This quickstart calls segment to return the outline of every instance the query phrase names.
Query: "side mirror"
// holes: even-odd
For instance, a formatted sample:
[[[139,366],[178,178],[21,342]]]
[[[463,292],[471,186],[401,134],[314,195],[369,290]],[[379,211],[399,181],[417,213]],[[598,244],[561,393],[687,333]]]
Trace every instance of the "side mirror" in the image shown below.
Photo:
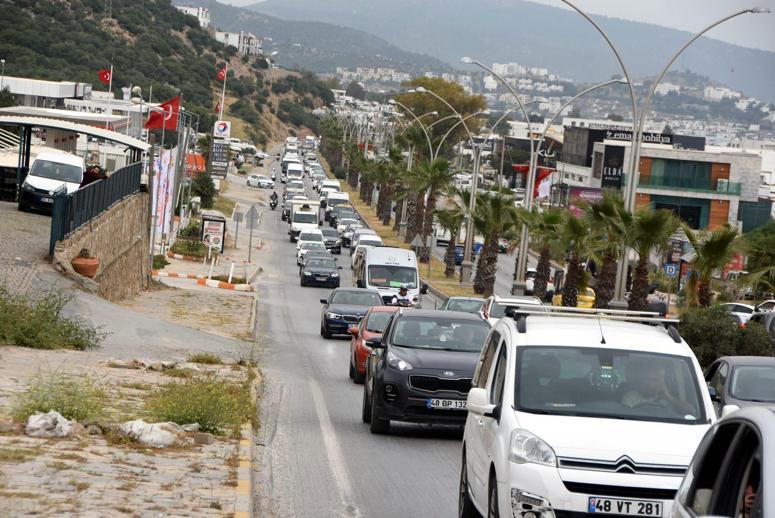
[[[467,398],[467,410],[475,414],[488,417],[493,417],[496,406],[490,403],[487,391],[482,388],[474,387],[470,389]]]
[[[424,295],[428,293],[429,286],[427,285],[429,284],[422,284],[420,289],[420,293]]]
[[[349,328],[348,329],[348,334],[353,335],[351,336],[357,337],[359,333],[359,329],[357,326],[353,326]]]
[[[740,409],[741,408],[737,405],[725,405],[722,409],[721,413],[721,417],[723,417],[732,413]]]
[[[376,337],[365,341],[366,346],[372,349],[375,349],[384,348],[381,337]]]
[[[321,304],[327,304],[327,302],[328,302],[326,298],[321,298],[320,301]]]
[[[364,282],[360,279],[356,281],[356,287],[361,288],[365,288]]]
[[[318,226],[322,226],[323,223],[322,220],[318,222]]]
[[[716,402],[720,402],[721,398],[714,387],[710,385],[708,385],[708,392],[710,397],[712,401]]]
[[[338,268],[337,266],[338,270],[342,270],[343,269],[342,266],[338,266]]]

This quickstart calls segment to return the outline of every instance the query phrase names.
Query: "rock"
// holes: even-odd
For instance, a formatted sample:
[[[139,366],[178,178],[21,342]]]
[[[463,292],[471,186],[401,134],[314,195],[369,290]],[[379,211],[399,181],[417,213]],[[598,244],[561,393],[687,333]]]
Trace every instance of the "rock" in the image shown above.
[[[115,359],[110,359],[107,363],[108,366],[113,368],[136,369],[140,367],[134,360],[130,361]]]
[[[196,432],[194,435],[194,444],[208,445],[213,443],[215,439],[213,435],[209,433],[201,432]]]
[[[178,426],[173,423],[147,423],[142,420],[136,420],[123,423],[119,428],[119,433],[124,436],[134,439],[142,444],[157,448],[162,448],[167,447],[176,442],[178,435],[175,431]]]
[[[25,429],[25,433],[29,436],[33,437],[52,438],[58,437],[59,438],[69,436],[73,431],[73,425],[77,424],[70,421],[54,410],[45,414],[37,413],[29,417]]]
[[[103,431],[101,427],[95,424],[89,424],[87,428],[87,433],[90,435],[102,435]]]
[[[76,422],[72,422],[72,428],[71,433],[72,435],[81,436],[87,435],[87,428],[81,424]]]
[[[178,368],[184,370],[186,369],[198,372],[202,371],[202,369],[198,364],[186,362],[184,362],[177,365]]]
[[[186,424],[181,426],[182,430],[186,432],[198,432],[200,428],[200,426],[197,422],[192,424]]]
[[[16,424],[11,420],[2,419],[4,420],[0,420],[0,433],[7,433],[12,432],[16,430]],[[197,426],[197,430],[192,431],[198,431],[198,423]]]

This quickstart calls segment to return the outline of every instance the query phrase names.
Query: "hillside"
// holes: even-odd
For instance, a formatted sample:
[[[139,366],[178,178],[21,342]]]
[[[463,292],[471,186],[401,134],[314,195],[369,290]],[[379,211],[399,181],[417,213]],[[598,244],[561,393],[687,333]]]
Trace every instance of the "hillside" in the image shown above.
[[[269,0],[248,7],[259,12],[296,20],[311,20],[338,24],[370,32],[406,50],[425,52],[457,66],[461,56],[477,57],[489,63],[514,61],[528,66],[545,67],[566,77],[585,82],[597,82],[619,72],[615,61],[603,41],[588,22],[572,11],[521,0],[394,0],[388,2],[381,0]],[[764,100],[775,101],[775,53],[745,48],[704,37],[695,43],[676,64],[676,68],[688,69]],[[634,77],[654,76],[669,58],[689,37],[688,33],[659,26],[604,17],[596,17],[620,49]],[[730,23],[745,24],[745,16]]]
[[[444,70],[452,68],[440,60],[424,54],[409,52],[369,33],[327,23],[291,21],[230,6],[211,0],[203,0],[195,4],[210,8],[213,24],[222,30],[233,31],[249,31],[264,39],[271,38],[271,50],[279,51],[276,59],[279,64],[288,68],[309,70],[315,72],[333,72],[338,67],[379,67],[394,68],[417,74],[430,70]],[[180,4],[189,4],[188,0],[174,0]],[[264,41],[268,51],[270,46]]]
[[[247,136],[260,143],[272,139],[276,133],[292,130],[295,122],[314,124],[315,121],[291,115],[302,111],[302,106],[318,106],[330,101],[330,92],[312,75],[295,75],[275,82],[274,89],[264,82],[266,64],[263,59],[245,60],[234,55],[234,49],[225,47],[200,28],[195,18],[183,15],[166,0],[0,0],[0,55],[6,60],[5,71],[8,75],[54,80],[65,80],[92,83],[96,89],[108,89],[97,80],[98,69],[114,67],[113,88],[118,93],[123,86],[140,85],[147,94],[153,86],[153,101],[182,95],[184,107],[201,115],[200,129],[206,131],[215,119],[214,105],[220,96],[221,83],[216,80],[218,66],[228,60],[230,64],[227,93],[232,102],[227,102],[226,115],[243,119],[237,123]],[[282,88],[286,81],[294,81],[296,88]]]

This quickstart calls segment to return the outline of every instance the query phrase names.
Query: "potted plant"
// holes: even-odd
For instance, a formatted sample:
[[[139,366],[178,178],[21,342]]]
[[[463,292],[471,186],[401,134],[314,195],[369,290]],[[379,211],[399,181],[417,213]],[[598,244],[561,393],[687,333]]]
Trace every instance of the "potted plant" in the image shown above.
[[[98,258],[91,256],[88,249],[82,249],[77,257],[72,260],[71,264],[76,273],[89,278],[94,278],[98,270],[100,262]]]

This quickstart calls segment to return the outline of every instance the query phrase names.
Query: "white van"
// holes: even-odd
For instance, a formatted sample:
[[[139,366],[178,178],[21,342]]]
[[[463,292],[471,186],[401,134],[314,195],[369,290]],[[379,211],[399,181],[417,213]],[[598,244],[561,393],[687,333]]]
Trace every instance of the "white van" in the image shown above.
[[[327,188],[331,188],[338,192],[341,192],[341,184],[339,180],[335,179],[327,179],[322,181],[320,185],[320,189]]]
[[[303,174],[304,176],[303,167],[300,163],[293,162],[288,164],[286,171],[287,182],[293,179],[303,180]]]
[[[350,199],[348,193],[340,192],[330,192],[326,198],[326,208],[325,217],[326,221],[330,222],[333,214],[333,210],[336,206],[343,205],[349,205]]]
[[[19,210],[23,211],[32,208],[48,210],[52,209],[54,192],[64,187],[67,193],[72,193],[79,189],[83,179],[85,167],[84,159],[73,154],[62,152],[42,152],[37,155],[31,165],[29,172],[22,185],[19,203]]]
[[[421,294],[427,293],[427,285],[420,286],[416,255],[413,251],[399,248],[387,247],[375,247],[367,249],[364,260],[359,261],[358,267],[353,274],[354,284],[360,288],[377,289],[384,302],[388,304],[403,286],[407,289],[412,301],[415,308],[421,308]]]

